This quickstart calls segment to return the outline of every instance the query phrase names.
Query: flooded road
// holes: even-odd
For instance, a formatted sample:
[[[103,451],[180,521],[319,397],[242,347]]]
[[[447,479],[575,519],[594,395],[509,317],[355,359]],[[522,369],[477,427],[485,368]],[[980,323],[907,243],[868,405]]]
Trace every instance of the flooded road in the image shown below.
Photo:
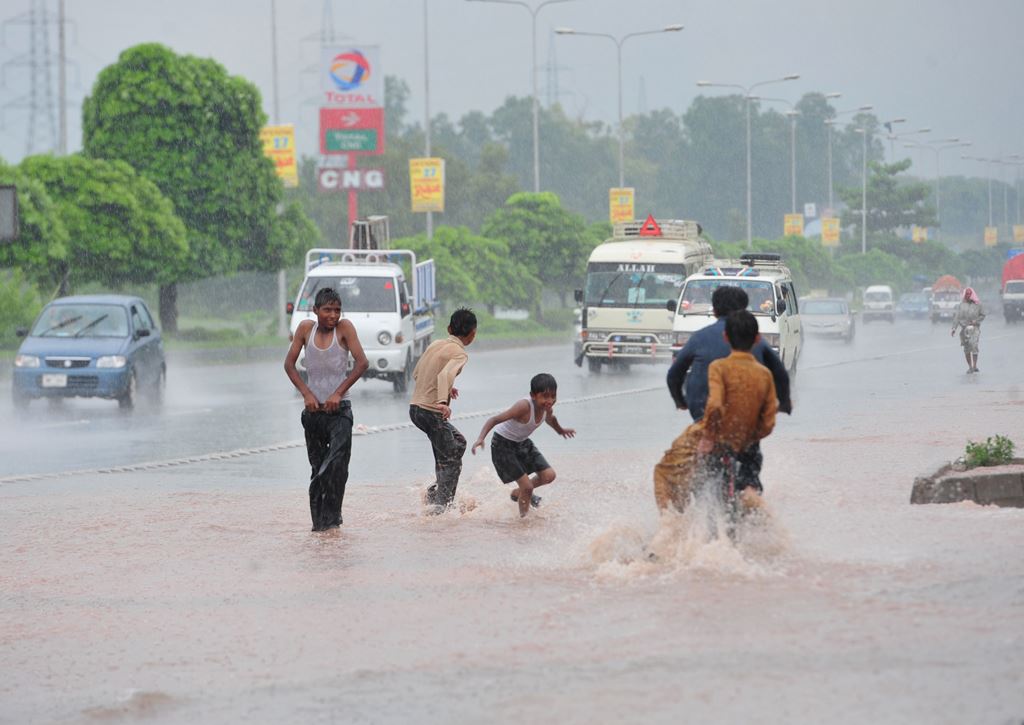
[[[0,722],[513,722],[861,722],[1018,723],[1024,715],[1024,511],[972,505],[909,506],[912,480],[960,454],[966,442],[1002,433],[1024,449],[1024,328],[990,318],[984,329],[978,375],[967,376],[959,347],[945,327],[910,321],[861,325],[854,344],[808,338],[794,392],[795,410],[763,444],[770,523],[734,544],[706,540],[684,521],[658,522],[650,469],[690,417],[672,408],[661,367],[592,375],[571,365],[571,345],[492,351],[473,346],[455,407],[456,425],[472,440],[488,415],[526,394],[531,374],[549,371],[560,381],[558,416],[578,437],[563,441],[545,427],[533,438],[559,474],[539,509],[522,521],[485,455],[466,457],[458,498],[462,509],[433,519],[420,515],[420,491],[433,476],[426,438],[408,425],[407,400],[379,381],[360,383],[352,397],[357,427],[341,531],[310,534],[300,406],[277,360],[208,366],[171,357],[166,407],[124,417],[111,402],[71,401],[56,409],[36,404],[17,421],[7,399],[0,403]],[[642,557],[646,545],[661,547],[657,564]]]

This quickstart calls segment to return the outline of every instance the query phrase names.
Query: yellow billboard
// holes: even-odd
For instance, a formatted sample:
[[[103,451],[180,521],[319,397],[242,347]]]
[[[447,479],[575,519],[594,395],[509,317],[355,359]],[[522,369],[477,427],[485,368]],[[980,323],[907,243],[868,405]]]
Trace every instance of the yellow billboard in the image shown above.
[[[912,241],[915,243],[922,243],[928,240],[928,233],[927,228],[915,225],[912,225]]]
[[[998,228],[994,226],[986,226],[984,232],[984,243],[986,247],[992,247],[997,245],[998,241]]]
[[[834,247],[838,247],[840,240],[840,219],[836,217],[822,217],[821,222],[821,238],[823,246]]]
[[[1013,238],[1015,243],[1024,243],[1024,225],[1013,225]]]
[[[804,218],[803,214],[786,214],[784,217],[784,236],[796,235],[797,236],[802,236],[804,231]]]
[[[411,202],[411,208],[413,212],[443,212],[445,200],[445,163],[443,158],[411,158],[409,162],[409,167]]]
[[[286,187],[298,187],[298,173],[295,149],[295,132],[293,124],[282,124],[263,127],[260,132],[260,137],[264,154],[274,163],[276,173]]]
[[[609,188],[609,217],[612,224],[634,220],[635,188]]]

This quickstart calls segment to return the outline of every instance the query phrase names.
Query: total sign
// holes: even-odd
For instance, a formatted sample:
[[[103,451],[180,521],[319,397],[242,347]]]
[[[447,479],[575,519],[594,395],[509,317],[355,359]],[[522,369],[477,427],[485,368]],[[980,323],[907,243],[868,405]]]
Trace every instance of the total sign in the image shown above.
[[[326,107],[357,108],[380,108],[384,106],[384,77],[380,67],[380,46],[335,46],[322,49],[320,72],[321,76],[321,86],[324,96],[322,105]]]

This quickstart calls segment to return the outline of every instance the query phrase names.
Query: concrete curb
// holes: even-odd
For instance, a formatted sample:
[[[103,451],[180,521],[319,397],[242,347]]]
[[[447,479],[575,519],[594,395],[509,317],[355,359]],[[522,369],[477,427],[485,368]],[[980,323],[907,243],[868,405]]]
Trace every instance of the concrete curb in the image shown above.
[[[910,499],[911,504],[950,503],[964,501],[973,501],[982,505],[1024,508],[1024,459],[1017,458],[1005,465],[959,470],[952,464],[947,464],[930,476],[915,478]]]

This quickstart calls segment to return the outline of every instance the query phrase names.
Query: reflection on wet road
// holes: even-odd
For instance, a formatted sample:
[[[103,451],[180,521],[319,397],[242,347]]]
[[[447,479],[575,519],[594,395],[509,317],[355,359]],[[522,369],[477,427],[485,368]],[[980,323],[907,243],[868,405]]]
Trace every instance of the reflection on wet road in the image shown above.
[[[961,453],[966,441],[1003,432],[1024,447],[1024,396],[1020,374],[1024,328],[986,323],[977,376],[966,376],[959,349],[945,327],[911,322],[860,326],[855,343],[808,339],[795,388],[795,410],[765,443],[765,483],[773,520],[737,545],[704,540],[679,520],[659,528],[652,497],[651,467],[689,417],[673,409],[659,368],[591,375],[571,364],[571,345],[471,351],[455,408],[462,432],[475,438],[484,416],[525,395],[530,375],[546,370],[559,378],[559,418],[579,431],[576,440],[561,440],[544,427],[534,440],[559,473],[540,510],[521,521],[485,456],[467,456],[459,491],[460,511],[432,519],[420,516],[419,494],[433,470],[429,445],[406,424],[408,401],[377,380],[358,385],[352,399],[358,426],[342,531],[311,535],[304,479],[309,469],[301,445],[225,459],[218,454],[298,442],[300,405],[276,359],[215,366],[171,358],[166,407],[127,416],[103,401],[70,401],[56,409],[37,404],[17,420],[7,400],[0,402],[1,478],[178,460],[175,467],[0,483],[0,721],[417,721],[533,720],[1007,722],[1024,717],[1023,511],[962,505],[909,506],[911,480]],[[657,544],[668,554],[656,564],[643,560],[642,547]]]

